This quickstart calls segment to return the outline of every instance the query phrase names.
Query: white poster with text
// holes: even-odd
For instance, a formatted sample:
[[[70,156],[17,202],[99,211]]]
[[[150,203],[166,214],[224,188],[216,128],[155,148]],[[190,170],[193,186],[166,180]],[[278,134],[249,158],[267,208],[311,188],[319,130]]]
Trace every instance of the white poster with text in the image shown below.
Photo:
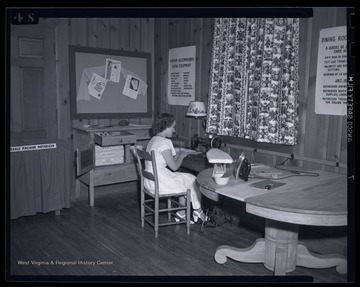
[[[195,100],[195,78],[196,56],[196,46],[187,46],[189,47],[184,47],[169,49],[168,81],[168,105],[178,105],[187,106],[189,102]]]
[[[317,67],[316,84],[315,107],[315,114],[338,115],[346,115],[347,105],[347,33],[346,26],[339,26],[320,30],[318,56]]]

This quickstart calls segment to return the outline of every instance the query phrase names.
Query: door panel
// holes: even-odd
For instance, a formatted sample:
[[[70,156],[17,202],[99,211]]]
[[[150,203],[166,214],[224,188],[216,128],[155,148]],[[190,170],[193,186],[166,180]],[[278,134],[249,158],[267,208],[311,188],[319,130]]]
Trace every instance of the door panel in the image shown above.
[[[21,92],[22,99],[21,99],[24,104],[22,113],[23,117],[22,127],[24,127],[24,130],[46,130],[44,122],[45,118],[43,114],[36,111],[43,110],[43,101],[44,97],[42,91],[42,77],[43,69],[36,69],[20,68],[21,74],[21,87],[26,87],[26,89]]]
[[[54,28],[38,27],[37,25],[17,26],[12,25],[11,28],[11,123],[10,129],[12,139],[34,139],[57,138],[57,104],[54,42]]]

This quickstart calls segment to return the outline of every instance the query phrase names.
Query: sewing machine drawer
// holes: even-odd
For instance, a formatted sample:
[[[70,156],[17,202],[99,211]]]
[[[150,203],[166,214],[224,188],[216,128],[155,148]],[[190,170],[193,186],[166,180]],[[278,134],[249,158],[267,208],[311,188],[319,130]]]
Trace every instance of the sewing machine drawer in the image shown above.
[[[131,133],[135,135],[136,135],[137,140],[143,140],[150,139],[151,135],[150,137],[150,129],[133,129],[135,130],[131,130]]]
[[[111,132],[105,131],[107,132],[100,132],[94,133],[94,139],[95,143],[101,146],[121,145],[126,144],[133,144],[135,143],[137,138],[135,134],[125,131],[117,131]]]

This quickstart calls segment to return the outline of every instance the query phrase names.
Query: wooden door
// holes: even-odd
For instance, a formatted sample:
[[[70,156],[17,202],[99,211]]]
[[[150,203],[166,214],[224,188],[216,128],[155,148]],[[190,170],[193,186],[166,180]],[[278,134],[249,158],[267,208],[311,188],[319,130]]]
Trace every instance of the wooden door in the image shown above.
[[[57,107],[56,84],[55,57],[55,42],[54,29],[45,27],[40,25],[28,25],[22,26],[12,25],[10,29],[11,37],[11,71],[10,102],[11,106],[10,113],[10,130],[12,139],[36,139],[57,138],[58,131],[57,124]]]

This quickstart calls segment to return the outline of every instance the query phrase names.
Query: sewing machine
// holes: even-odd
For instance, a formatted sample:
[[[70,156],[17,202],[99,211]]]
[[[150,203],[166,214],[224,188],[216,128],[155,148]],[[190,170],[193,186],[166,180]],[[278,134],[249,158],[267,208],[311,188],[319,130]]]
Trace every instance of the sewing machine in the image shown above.
[[[197,134],[194,134],[194,135],[191,140],[191,148],[198,151],[207,152],[209,149],[214,148],[220,148],[222,144],[222,140],[220,137],[213,134],[206,134],[206,136],[205,137],[201,137]]]

